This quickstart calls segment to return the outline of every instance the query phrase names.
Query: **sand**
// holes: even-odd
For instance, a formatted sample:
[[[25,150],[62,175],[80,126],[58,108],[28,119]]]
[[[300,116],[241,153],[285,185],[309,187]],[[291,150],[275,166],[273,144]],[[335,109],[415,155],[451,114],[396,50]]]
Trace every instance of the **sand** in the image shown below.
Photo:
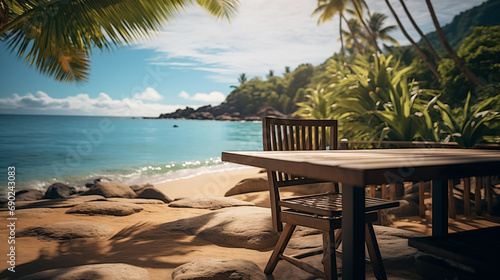
[[[105,224],[115,229],[111,238],[90,238],[62,241],[29,237],[17,237],[14,245],[8,243],[9,229],[5,226],[9,223],[6,208],[0,210],[0,279],[16,279],[35,272],[55,268],[96,263],[126,263],[147,269],[151,279],[171,279],[172,270],[180,265],[194,260],[206,258],[229,258],[251,260],[261,268],[265,267],[270,251],[259,251],[247,249],[223,247],[215,245],[196,237],[177,232],[171,232],[161,229],[160,225],[168,222],[204,214],[211,211],[202,209],[174,208],[167,205],[157,205],[141,204],[145,210],[132,215],[122,217],[99,215],[92,216],[77,214],[65,214],[68,208],[52,208],[16,209],[15,231],[18,231],[29,226],[36,226],[55,222],[74,221],[87,221]],[[244,168],[235,170],[204,174],[190,178],[167,182],[154,185],[172,199],[193,196],[202,197],[221,196],[238,182],[246,178],[258,175],[260,168]],[[16,264],[14,273],[6,270],[10,265],[6,262],[10,246],[15,246]]]
[[[15,232],[27,227],[57,222],[72,221],[84,221],[101,223],[111,227],[113,231],[112,237],[102,238],[85,238],[62,241],[32,237],[16,237],[14,245],[8,244],[9,230],[8,211],[4,208],[0,210],[0,279],[15,279],[32,273],[49,269],[89,264],[106,263],[125,263],[144,268],[148,271],[151,279],[171,279],[172,270],[185,263],[203,258],[240,259],[253,261],[263,270],[270,256],[271,250],[262,251],[240,248],[233,248],[215,245],[202,239],[179,232],[164,231],[160,226],[165,223],[204,214],[211,211],[203,209],[174,208],[167,205],[141,204],[145,210],[129,216],[120,217],[100,215],[66,214],[67,208],[36,208],[16,210]],[[154,185],[171,199],[186,197],[220,197],[237,183],[246,178],[262,175],[258,168],[244,168],[240,169],[206,174]],[[410,218],[395,222],[395,226],[425,233],[429,232],[429,221],[416,217]],[[233,196],[233,198],[254,202],[259,206],[269,206],[268,192],[256,192]],[[15,246],[15,272],[8,271],[7,255],[11,246]],[[470,220],[462,221],[458,219],[451,224],[458,228],[462,225],[471,226]],[[487,223],[474,226],[481,227],[492,225]]]

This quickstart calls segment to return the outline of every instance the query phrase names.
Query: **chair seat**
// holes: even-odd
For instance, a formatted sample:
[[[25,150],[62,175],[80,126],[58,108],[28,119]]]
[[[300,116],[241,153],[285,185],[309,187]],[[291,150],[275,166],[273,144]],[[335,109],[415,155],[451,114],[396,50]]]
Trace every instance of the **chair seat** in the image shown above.
[[[327,194],[322,194],[285,199],[281,200],[278,205],[300,211],[312,214],[331,217],[340,217],[342,214],[342,194],[338,193],[325,193]],[[377,198],[365,197],[365,212],[369,212],[388,208],[399,207],[399,201],[390,201]]]

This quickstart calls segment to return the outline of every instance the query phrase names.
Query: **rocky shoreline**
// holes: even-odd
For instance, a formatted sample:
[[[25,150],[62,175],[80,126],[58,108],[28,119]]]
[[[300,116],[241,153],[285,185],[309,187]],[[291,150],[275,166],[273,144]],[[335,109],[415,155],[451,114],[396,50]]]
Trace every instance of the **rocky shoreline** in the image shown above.
[[[284,118],[293,116],[285,114],[275,108],[270,106],[265,106],[253,113],[249,113],[247,114],[239,112],[232,106],[227,106],[225,103],[217,106],[206,105],[197,109],[187,107],[184,109],[179,109],[172,113],[161,114],[158,118],[152,118],[155,119],[185,119],[208,120],[240,121],[260,121],[265,116],[271,116]]]

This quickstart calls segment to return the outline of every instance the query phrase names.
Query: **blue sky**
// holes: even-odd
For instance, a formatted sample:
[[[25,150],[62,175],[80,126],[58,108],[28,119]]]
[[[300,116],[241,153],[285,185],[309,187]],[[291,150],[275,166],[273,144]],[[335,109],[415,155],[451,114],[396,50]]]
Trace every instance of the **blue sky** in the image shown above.
[[[195,107],[210,104],[219,105],[231,91],[230,86],[238,84],[237,78],[242,72],[251,77],[264,77],[272,69],[277,76],[283,73],[286,65],[294,69],[302,63],[320,64],[340,48],[337,19],[318,26],[316,17],[310,17],[318,1],[306,0],[240,0],[239,11],[230,22],[214,19],[196,6],[192,7],[149,39],[130,46],[120,47],[110,52],[93,51],[90,80],[81,84],[71,84],[56,82],[28,67],[8,51],[4,44],[0,42],[0,113],[28,114],[154,116],[188,106]],[[453,16],[485,1],[481,0],[441,0],[432,2],[442,25],[451,21]],[[425,33],[434,30],[424,0],[407,0],[406,4]],[[367,0],[370,10],[390,15],[387,24],[396,24],[384,2]],[[418,36],[410,27],[397,0],[390,0],[416,41]],[[403,45],[408,43],[399,30],[391,34]]]

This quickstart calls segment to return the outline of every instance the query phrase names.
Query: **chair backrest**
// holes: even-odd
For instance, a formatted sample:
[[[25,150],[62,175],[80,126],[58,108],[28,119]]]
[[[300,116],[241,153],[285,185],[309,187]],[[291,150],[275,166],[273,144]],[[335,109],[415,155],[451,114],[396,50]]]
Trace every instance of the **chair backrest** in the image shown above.
[[[263,147],[264,151],[285,151],[308,150],[336,150],[338,147],[337,138],[338,128],[336,120],[314,120],[292,119],[283,119],[271,117],[263,117]],[[273,218],[273,228],[277,231],[282,231],[282,226],[279,213],[281,209],[279,205],[280,196],[279,192],[279,188],[283,187],[317,183],[323,182],[310,178],[269,170],[267,170],[270,189],[271,206]]]
[[[271,151],[306,150],[326,150],[328,147],[331,151],[338,149],[337,145],[337,120],[315,120],[293,119],[283,119],[271,117],[263,117],[263,135],[264,151]]]

